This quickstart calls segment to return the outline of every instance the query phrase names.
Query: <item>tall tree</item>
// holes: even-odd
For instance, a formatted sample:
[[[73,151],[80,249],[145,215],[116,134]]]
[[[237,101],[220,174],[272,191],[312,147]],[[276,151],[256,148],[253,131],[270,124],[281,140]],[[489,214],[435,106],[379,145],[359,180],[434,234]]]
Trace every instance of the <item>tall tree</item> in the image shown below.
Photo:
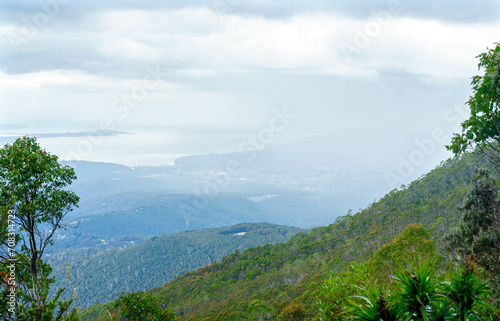
[[[448,250],[457,254],[463,259],[472,256],[474,260],[487,270],[499,276],[500,276],[500,205],[494,185],[493,179],[490,177],[489,172],[483,169],[476,170],[472,179],[472,185],[464,200],[462,220],[458,226],[450,231],[446,238]]]
[[[68,308],[65,304],[47,300],[48,288],[51,282],[49,275],[51,271],[50,266],[42,261],[43,255],[48,246],[52,244],[55,232],[65,226],[62,219],[78,204],[79,198],[76,194],[65,189],[76,178],[74,170],[70,167],[59,164],[57,156],[51,155],[40,147],[35,138],[25,137],[16,140],[12,145],[7,144],[0,151],[0,211],[12,214],[8,222],[3,221],[3,235],[0,252],[1,269],[8,271],[7,266],[11,266],[15,260],[15,284],[18,290],[17,303],[21,308],[25,308],[30,320],[52,320],[52,315],[47,315],[48,311],[58,314],[63,310]],[[10,234],[5,232],[5,223],[9,223],[8,230]],[[17,315],[17,320],[22,318]],[[59,292],[55,299],[59,298]]]
[[[472,84],[473,94],[469,99],[467,103],[470,108],[470,117],[462,123],[462,133],[454,135],[451,144],[446,147],[457,155],[470,150],[475,150],[489,157],[495,164],[500,165],[500,44],[497,43],[495,48],[487,50],[487,52],[480,54],[478,68],[484,70],[484,75],[477,75],[472,78]]]

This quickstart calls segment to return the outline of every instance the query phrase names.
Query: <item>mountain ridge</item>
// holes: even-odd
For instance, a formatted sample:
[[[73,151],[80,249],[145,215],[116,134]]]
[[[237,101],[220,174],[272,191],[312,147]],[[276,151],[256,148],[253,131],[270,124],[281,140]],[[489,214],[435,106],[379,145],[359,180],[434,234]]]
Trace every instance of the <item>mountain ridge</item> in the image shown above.
[[[222,261],[188,273],[149,291],[162,297],[167,307],[174,309],[181,320],[201,320],[205,318],[216,320],[244,320],[249,302],[253,300],[262,300],[275,309],[280,310],[295,300],[301,300],[309,311],[315,311],[316,293],[321,283],[328,277],[340,273],[352,262],[364,262],[379,248],[390,241],[410,224],[421,224],[426,227],[439,249],[444,235],[448,229],[459,221],[461,215],[458,209],[467,190],[474,168],[479,167],[493,168],[487,160],[475,154],[468,154],[463,157],[451,159],[443,162],[434,170],[400,190],[392,190],[379,200],[357,213],[350,213],[337,219],[333,224],[313,229],[307,234],[300,233],[292,237],[288,242],[249,249],[226,256]],[[82,312],[84,320],[96,318],[112,307],[108,304],[97,304]]]

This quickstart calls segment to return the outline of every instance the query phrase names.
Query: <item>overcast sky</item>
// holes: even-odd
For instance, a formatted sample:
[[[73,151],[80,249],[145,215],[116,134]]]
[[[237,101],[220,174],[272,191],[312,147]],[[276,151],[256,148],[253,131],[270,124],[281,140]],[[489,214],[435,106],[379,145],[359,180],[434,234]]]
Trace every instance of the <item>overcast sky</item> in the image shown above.
[[[265,139],[266,145],[283,144],[300,138],[346,131],[395,133],[408,132],[423,139],[431,138],[436,129],[442,130],[449,136],[466,116],[463,106],[470,93],[470,78],[478,73],[476,56],[500,40],[500,4],[498,0],[456,1],[372,1],[294,0],[120,1],[47,0],[33,1],[3,0],[0,4],[0,136],[38,134],[42,146],[64,159],[80,159],[117,162],[130,165],[167,163],[179,155],[236,151],[250,135],[272,133],[272,139]],[[405,147],[418,148],[413,139]],[[286,118],[278,125],[276,118]],[[59,138],[60,133],[74,133]]]

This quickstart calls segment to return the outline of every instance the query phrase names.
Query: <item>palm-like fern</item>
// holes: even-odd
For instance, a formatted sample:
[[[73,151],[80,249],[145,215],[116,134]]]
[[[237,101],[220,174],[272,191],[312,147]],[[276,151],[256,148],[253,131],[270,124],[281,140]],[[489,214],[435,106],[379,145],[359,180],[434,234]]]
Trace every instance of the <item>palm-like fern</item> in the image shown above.
[[[364,287],[357,287],[363,295],[353,296],[350,312],[354,315],[354,320],[359,321],[396,321],[396,313],[392,302],[393,298],[390,290],[382,286],[379,286],[374,282],[368,284]]]

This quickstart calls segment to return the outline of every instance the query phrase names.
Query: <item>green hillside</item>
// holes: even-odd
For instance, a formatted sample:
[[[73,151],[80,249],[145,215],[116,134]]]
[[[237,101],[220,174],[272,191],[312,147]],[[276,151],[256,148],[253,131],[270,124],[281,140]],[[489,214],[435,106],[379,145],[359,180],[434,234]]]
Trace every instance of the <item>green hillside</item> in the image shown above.
[[[459,220],[461,214],[458,208],[462,202],[475,167],[491,167],[487,161],[476,155],[468,154],[460,159],[450,159],[420,179],[412,183],[404,189],[391,191],[380,200],[358,213],[341,217],[333,224],[295,235],[286,243],[262,246],[231,254],[219,262],[187,274],[151,291],[165,299],[167,306],[173,309],[181,320],[245,320],[250,302],[254,300],[263,300],[276,311],[280,311],[295,300],[300,299],[311,316],[318,314],[317,299],[317,292],[322,281],[345,270],[353,262],[363,262],[370,258],[377,249],[389,242],[410,224],[419,223],[428,228],[436,246],[440,248],[444,233]],[[104,315],[106,309],[112,309],[110,304],[104,305],[98,304],[83,312],[84,319],[88,320]]]
[[[62,286],[71,289],[75,289],[77,296],[76,305],[80,307],[86,307],[95,302],[105,302],[116,299],[121,292],[142,291],[161,285],[186,272],[212,263],[237,250],[241,251],[258,245],[273,244],[287,241],[290,237],[303,230],[296,228],[264,223],[247,223],[227,227],[181,232],[151,238],[136,246],[119,250],[112,250],[92,256],[83,256],[64,265],[52,265],[55,271],[54,275],[59,282],[55,284],[55,288]],[[70,267],[71,285],[68,281],[66,267]]]

